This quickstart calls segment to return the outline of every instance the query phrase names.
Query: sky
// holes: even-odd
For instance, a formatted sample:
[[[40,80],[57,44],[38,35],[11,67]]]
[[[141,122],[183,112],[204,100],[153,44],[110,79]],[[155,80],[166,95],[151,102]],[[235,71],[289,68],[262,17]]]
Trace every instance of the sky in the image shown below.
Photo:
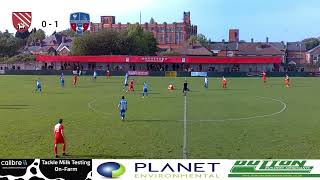
[[[228,29],[232,28],[236,28],[240,29],[240,39],[248,42],[252,38],[256,41],[265,41],[266,37],[269,37],[269,41],[299,41],[308,37],[320,37],[320,0],[9,0],[1,3],[0,10],[0,31],[9,30],[9,32],[15,32],[12,23],[12,12],[32,12],[32,22],[31,27],[42,28],[49,35],[53,32],[63,30],[69,28],[69,15],[74,12],[84,12],[89,13],[92,22],[99,22],[102,15],[111,15],[116,16],[116,22],[126,23],[128,22],[132,23],[139,22],[139,15],[141,10],[142,23],[149,22],[152,16],[159,23],[165,22],[169,23],[182,21],[184,11],[191,11],[191,23],[198,26],[198,33],[204,34],[205,36],[213,41],[220,41],[223,39],[228,39]],[[50,26],[42,27],[42,21],[52,24],[58,20],[58,27]]]

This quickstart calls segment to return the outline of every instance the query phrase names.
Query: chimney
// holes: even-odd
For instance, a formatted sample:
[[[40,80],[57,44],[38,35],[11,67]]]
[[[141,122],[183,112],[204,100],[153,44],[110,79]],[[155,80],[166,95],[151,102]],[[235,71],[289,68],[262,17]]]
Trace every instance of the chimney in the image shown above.
[[[266,37],[266,43],[269,43],[269,39],[270,38]]]
[[[254,41],[253,37],[252,39],[251,37],[251,43],[255,42]]]
[[[239,42],[239,29],[229,29],[229,42]]]

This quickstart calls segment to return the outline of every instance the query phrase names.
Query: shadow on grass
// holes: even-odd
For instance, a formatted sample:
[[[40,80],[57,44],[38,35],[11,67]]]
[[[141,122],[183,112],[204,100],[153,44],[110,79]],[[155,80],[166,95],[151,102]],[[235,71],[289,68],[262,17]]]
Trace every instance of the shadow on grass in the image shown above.
[[[0,107],[0,110],[17,110],[26,109],[30,109],[28,108],[13,107]]]
[[[250,89],[242,89],[238,88],[240,89],[233,88],[229,88],[225,89],[220,88],[218,89],[212,89],[210,90],[217,91],[247,91]]]
[[[20,106],[22,107],[27,106],[31,106],[29,105],[15,104],[3,104],[5,105],[0,104],[0,107],[4,106],[8,107],[7,106],[11,107],[9,106]]]
[[[98,154],[86,155],[80,154],[78,155],[74,154],[70,154],[66,156],[64,156],[64,158],[77,159],[83,159],[81,158],[86,159],[138,159],[140,158],[141,159],[145,157],[141,155],[110,155]]]
[[[150,123],[180,123],[179,121],[171,120],[146,120],[140,119],[142,120],[128,120],[124,122],[127,123],[147,123],[145,122]]]
[[[26,109],[30,109],[27,107],[31,105],[17,104],[1,104],[0,106],[0,110],[17,110]]]
[[[160,96],[151,97],[154,99],[155,98],[158,99],[156,98],[163,99],[176,99],[178,97],[174,97],[172,96],[173,97],[167,96],[160,97],[162,96],[158,97]]]

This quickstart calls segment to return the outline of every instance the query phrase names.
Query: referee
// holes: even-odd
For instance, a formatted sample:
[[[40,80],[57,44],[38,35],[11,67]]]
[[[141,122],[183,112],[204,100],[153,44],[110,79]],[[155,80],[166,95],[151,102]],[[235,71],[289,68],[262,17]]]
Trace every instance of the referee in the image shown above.
[[[187,79],[185,79],[185,81],[183,85],[183,91],[185,97],[188,91],[189,91]]]

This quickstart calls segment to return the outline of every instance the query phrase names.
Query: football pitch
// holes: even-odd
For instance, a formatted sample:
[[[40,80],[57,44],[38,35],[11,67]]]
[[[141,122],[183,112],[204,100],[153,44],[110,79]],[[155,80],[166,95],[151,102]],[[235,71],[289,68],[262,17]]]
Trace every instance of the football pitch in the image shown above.
[[[320,159],[320,121],[319,114],[320,104],[318,100],[320,89],[320,78],[291,78],[291,88],[284,88],[284,78],[269,78],[265,86],[260,77],[246,78],[228,78],[228,89],[224,90],[220,88],[220,78],[209,78],[209,89],[203,87],[204,78],[192,77],[188,78],[190,90],[186,98],[186,110],[182,93],[183,78],[155,77],[129,77],[136,80],[135,92],[125,93],[123,89],[123,77],[98,77],[97,81],[93,81],[89,76],[79,78],[78,87],[74,88],[71,84],[71,76],[66,76],[65,88],[60,87],[58,76],[5,76],[0,76],[0,141],[1,147],[0,158],[53,158],[53,128],[59,118],[64,118],[65,132],[68,158],[138,159],[143,158],[153,158],[178,159],[183,158],[183,149],[185,136],[187,141],[188,158],[204,158],[219,159],[226,158],[237,159],[241,158],[250,159],[286,158],[293,159]],[[121,122],[117,106],[123,94],[128,102],[128,109],[125,122]],[[144,80],[148,83],[150,92],[149,97],[145,98],[140,97]],[[43,94],[34,93],[35,83],[39,77],[42,83]],[[176,90],[169,92],[166,87],[172,82],[175,86]],[[184,125],[186,119],[187,129]],[[59,155],[61,150],[59,145]]]

